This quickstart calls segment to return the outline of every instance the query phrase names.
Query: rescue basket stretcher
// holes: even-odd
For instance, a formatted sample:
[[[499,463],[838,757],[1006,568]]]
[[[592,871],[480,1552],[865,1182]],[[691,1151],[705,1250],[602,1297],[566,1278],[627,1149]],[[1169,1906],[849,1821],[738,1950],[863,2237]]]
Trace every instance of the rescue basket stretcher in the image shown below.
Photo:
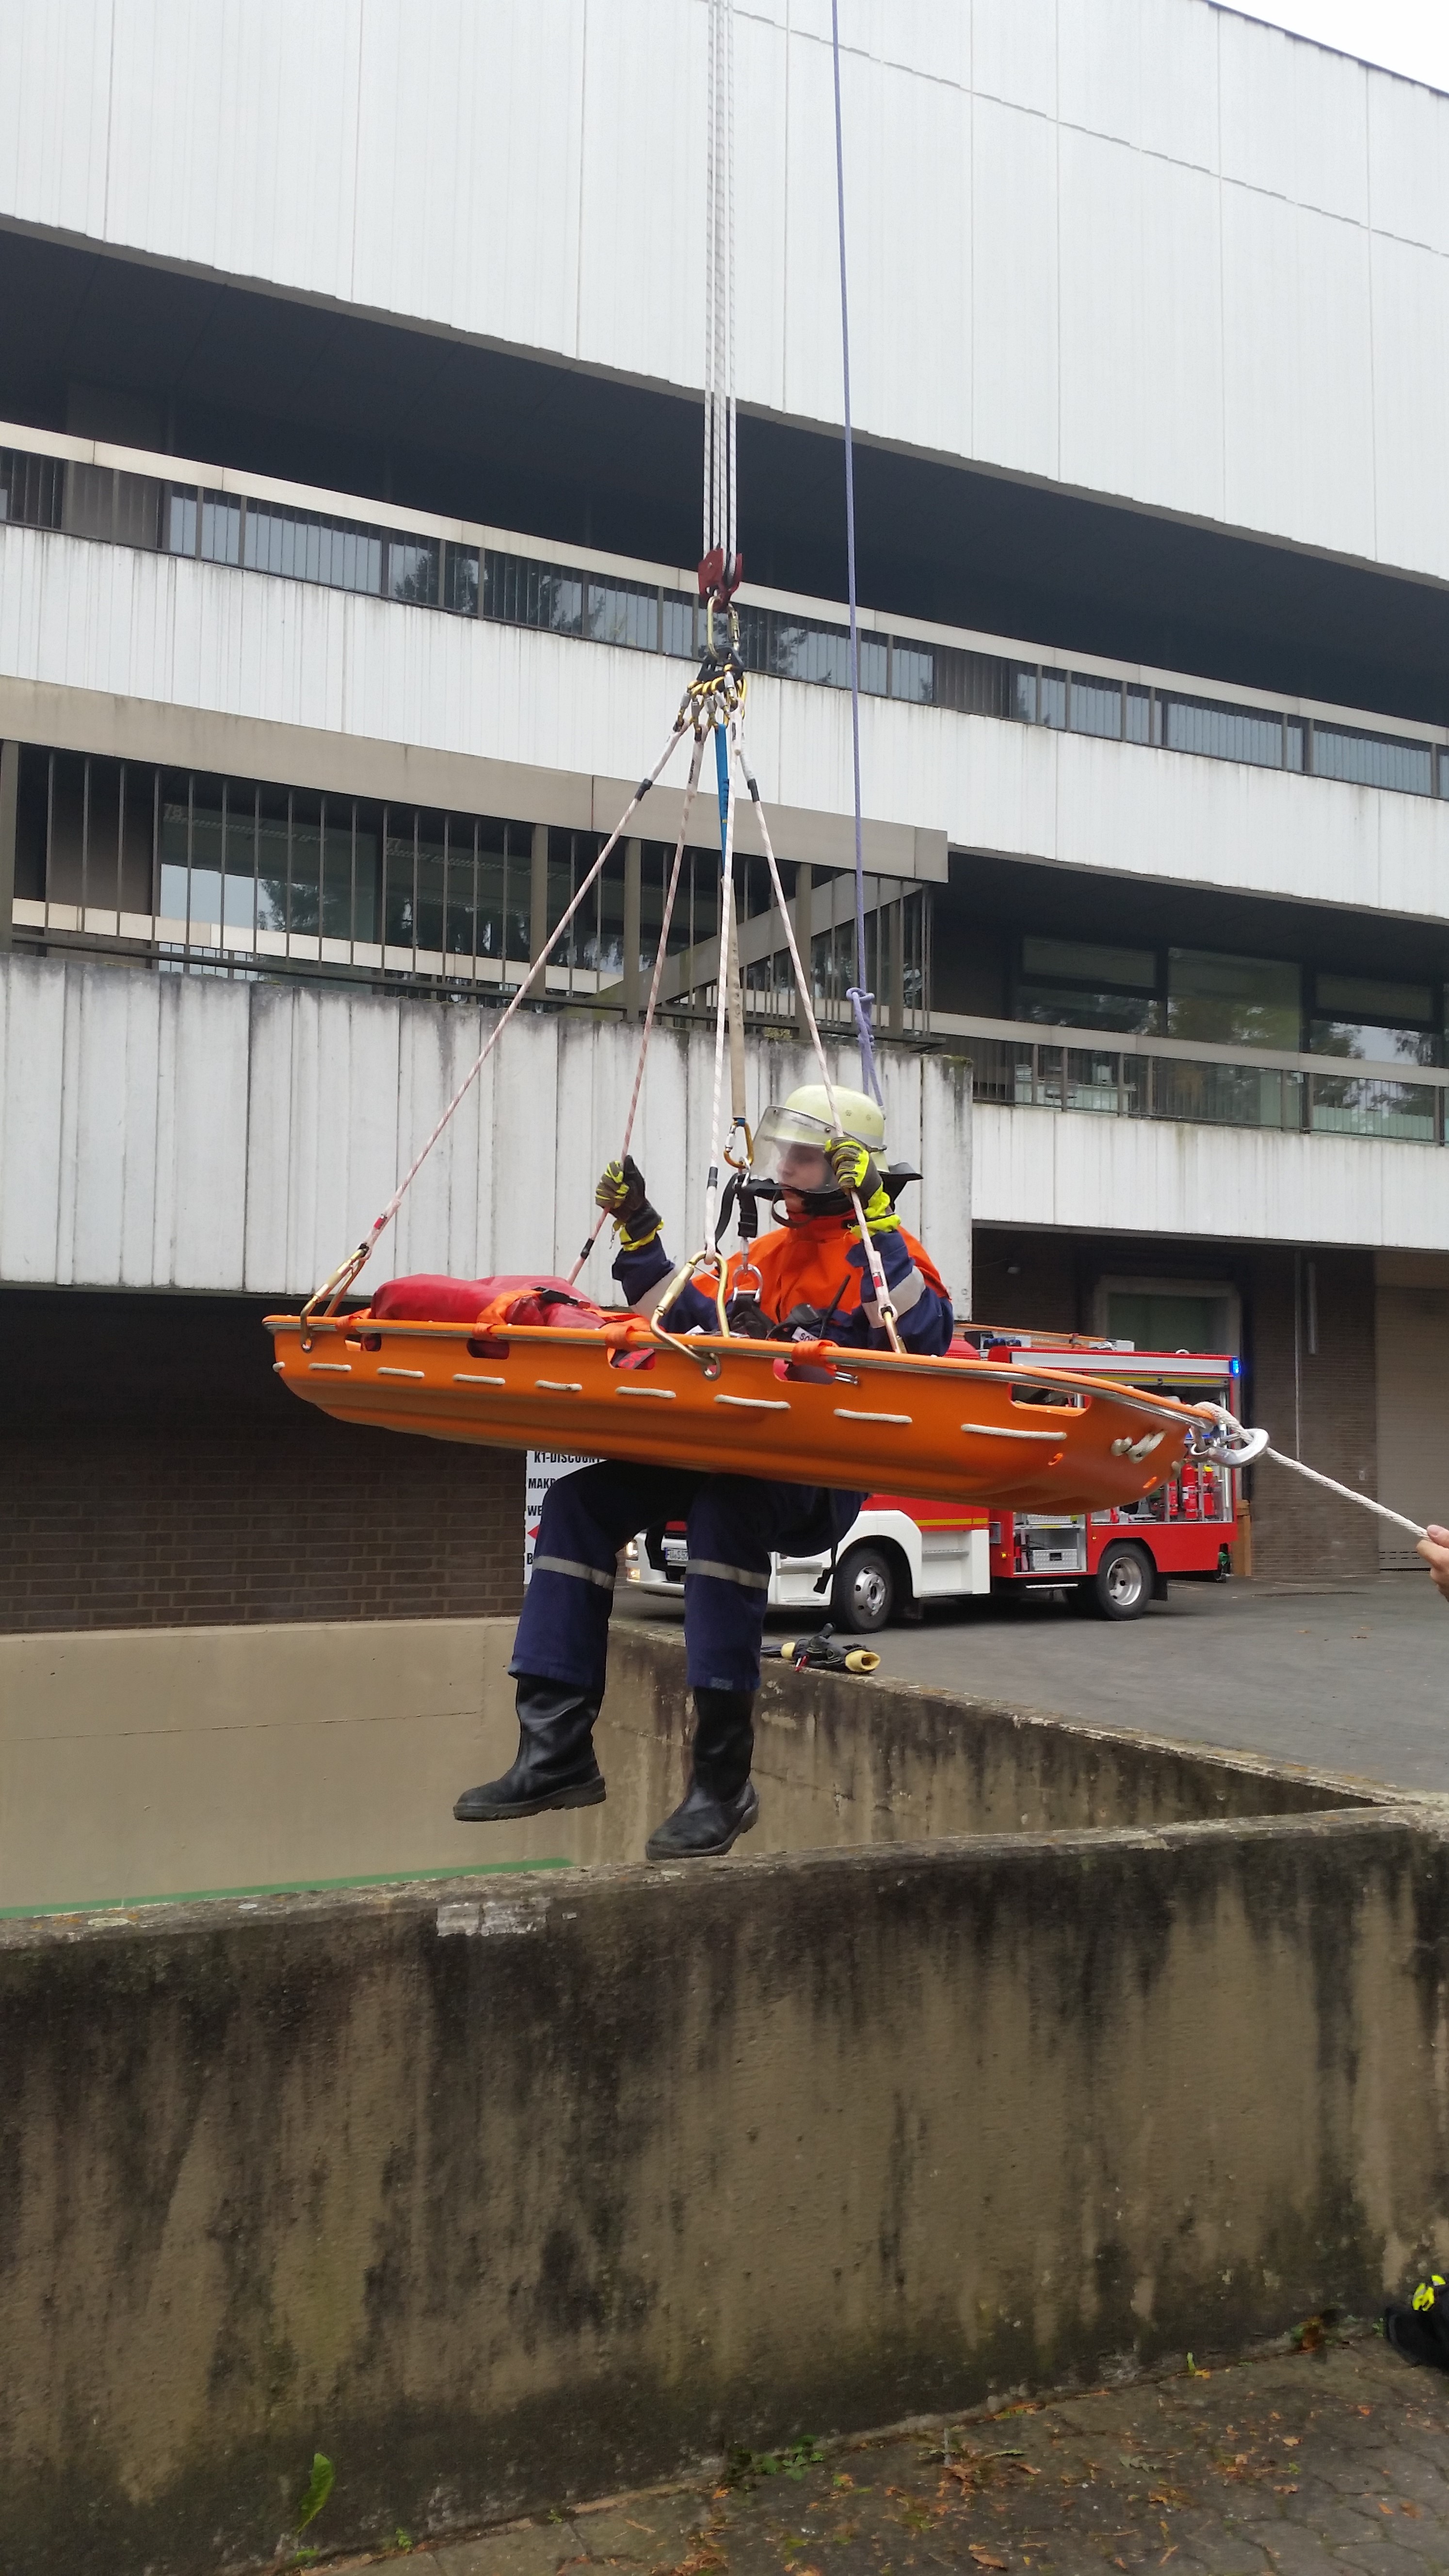
[[[1082,1511],[1133,1502],[1178,1472],[1188,1451],[1216,1445],[1224,1433],[1210,1411],[1080,1374],[1005,1366],[957,1354],[936,1358],[719,1336],[667,1337],[634,1312],[608,1315],[585,1329],[497,1321],[394,1320],[363,1313],[271,1315],[275,1370],[290,1391],[338,1421],[481,1445],[537,1448],[855,1490],[881,1487],[954,1502],[981,1497],[1008,1509]]]

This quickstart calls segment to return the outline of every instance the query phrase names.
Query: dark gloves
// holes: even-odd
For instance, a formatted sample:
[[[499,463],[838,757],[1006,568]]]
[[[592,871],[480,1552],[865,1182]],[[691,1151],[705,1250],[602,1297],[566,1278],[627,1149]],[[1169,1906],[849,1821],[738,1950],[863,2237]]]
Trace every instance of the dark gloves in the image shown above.
[[[609,1162],[600,1178],[595,1193],[596,1204],[615,1220],[621,1249],[629,1253],[644,1250],[658,1238],[663,1220],[647,1198],[644,1176],[630,1155]]]

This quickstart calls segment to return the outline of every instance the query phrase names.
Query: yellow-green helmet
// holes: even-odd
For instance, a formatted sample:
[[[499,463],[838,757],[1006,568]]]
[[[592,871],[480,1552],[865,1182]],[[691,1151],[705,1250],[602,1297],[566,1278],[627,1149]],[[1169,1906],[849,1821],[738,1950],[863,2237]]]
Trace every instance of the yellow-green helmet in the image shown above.
[[[755,1132],[749,1187],[768,1200],[784,1189],[797,1193],[809,1216],[846,1214],[851,1204],[825,1159],[828,1147],[843,1135],[864,1146],[875,1157],[884,1150],[885,1124],[880,1104],[858,1091],[836,1087],[832,1114],[831,1096],[823,1084],[802,1086],[764,1113]],[[817,1164],[818,1177],[812,1177],[802,1167],[806,1157]]]
[[[874,1156],[882,1154],[885,1143],[885,1119],[879,1103],[861,1092],[837,1086],[834,1091],[835,1115],[831,1107],[831,1096],[822,1083],[797,1087],[781,1105],[772,1105],[763,1115],[756,1130],[753,1169],[762,1176],[773,1166],[777,1149],[788,1144],[812,1146],[822,1151],[842,1135],[861,1143]]]

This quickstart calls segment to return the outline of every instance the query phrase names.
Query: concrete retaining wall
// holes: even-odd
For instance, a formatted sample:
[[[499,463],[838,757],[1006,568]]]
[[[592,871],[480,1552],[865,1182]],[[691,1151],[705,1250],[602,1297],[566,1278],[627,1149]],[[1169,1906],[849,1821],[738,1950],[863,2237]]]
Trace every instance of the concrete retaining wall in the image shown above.
[[[11,2576],[198,2576],[262,2564],[292,2522],[314,2448],[336,2462],[336,2492],[312,2538],[328,2546],[449,2526],[663,2474],[734,2441],[759,2445],[1241,2342],[1332,2301],[1363,2311],[1425,2252],[1445,2253],[1447,1871],[1435,1811],[1411,1806],[1133,1830],[1002,1836],[655,1871],[640,1867],[0,1925],[0,2300],[0,2562]]]

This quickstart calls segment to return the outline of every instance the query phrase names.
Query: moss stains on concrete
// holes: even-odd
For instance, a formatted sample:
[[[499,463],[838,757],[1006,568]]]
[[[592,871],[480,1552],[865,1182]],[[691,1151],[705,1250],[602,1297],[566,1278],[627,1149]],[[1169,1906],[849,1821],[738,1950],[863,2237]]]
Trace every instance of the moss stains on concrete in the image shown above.
[[[662,2476],[737,2442],[758,2449],[1246,2341],[1329,2304],[1364,2310],[1432,2243],[1447,2162],[1443,2040],[1449,1899],[1438,1807],[1168,1749],[1100,1739],[1023,1714],[781,1675],[764,1712],[780,1799],[878,1813],[883,1767],[936,1835],[667,1871],[629,1865],[0,1925],[0,2564],[10,2576],[199,2576],[267,2564],[321,2449],[338,2473],[318,2539],[330,2547],[458,2526]],[[678,1698],[671,1646],[615,1675],[625,1721],[667,1745]],[[1011,1833],[971,1824],[971,1802],[1022,1799],[1028,1771],[1054,1821]]]

